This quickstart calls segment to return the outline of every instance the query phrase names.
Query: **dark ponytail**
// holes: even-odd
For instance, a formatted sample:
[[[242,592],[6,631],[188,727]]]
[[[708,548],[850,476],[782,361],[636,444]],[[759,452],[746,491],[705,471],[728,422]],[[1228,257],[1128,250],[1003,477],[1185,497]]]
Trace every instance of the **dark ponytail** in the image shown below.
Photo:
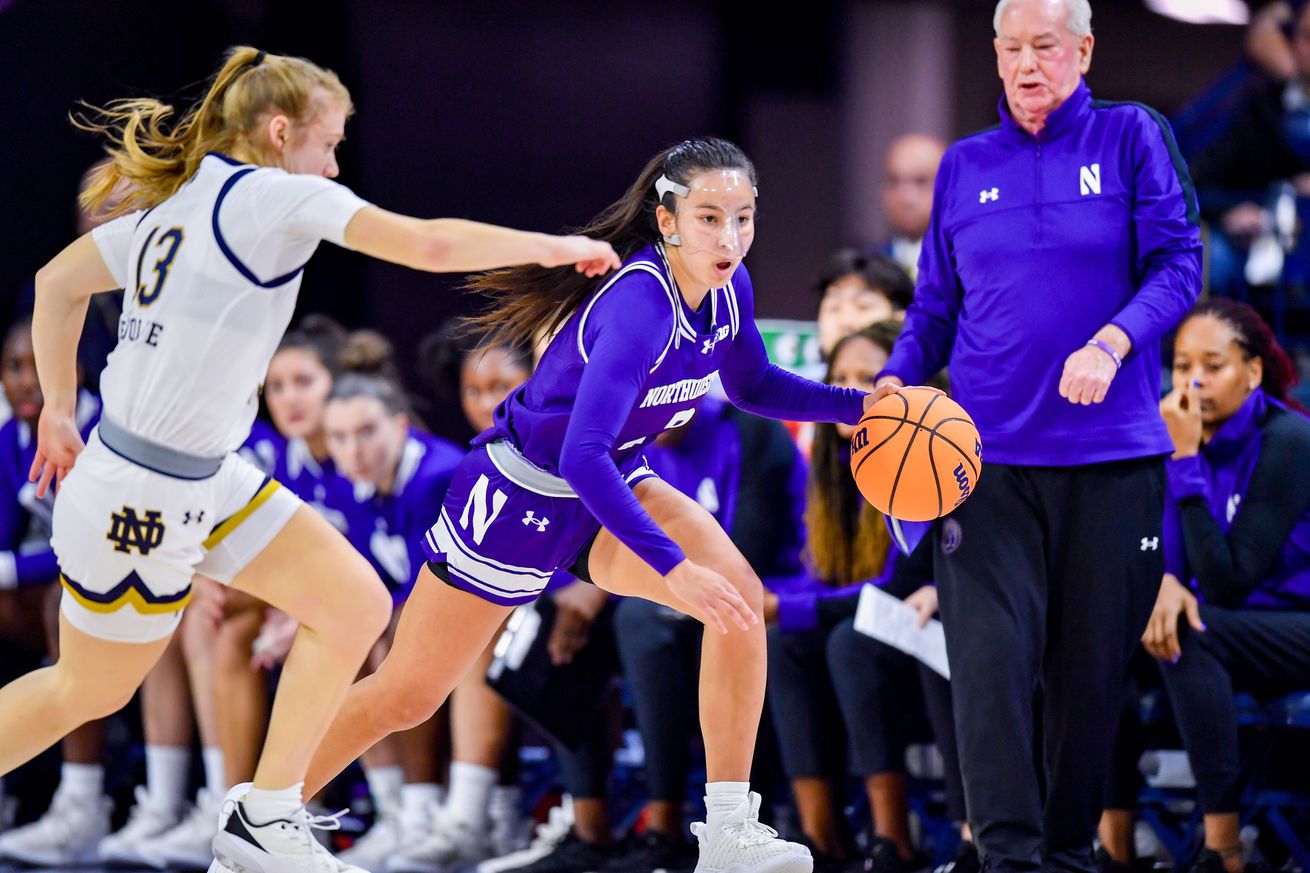
[[[530,346],[539,335],[552,335],[604,278],[590,278],[576,272],[571,266],[547,268],[531,264],[477,275],[466,286],[489,297],[490,308],[470,320],[470,329],[491,333],[490,343]],[[757,185],[756,168],[741,148],[728,141],[709,136],[685,141],[663,151],[650,160],[625,195],[600,213],[591,223],[573,232],[610,243],[622,260],[660,238],[655,213],[661,202],[654,186],[661,175],[687,186],[696,175],[709,170],[743,169]],[[663,205],[673,211],[675,195],[667,193]]]

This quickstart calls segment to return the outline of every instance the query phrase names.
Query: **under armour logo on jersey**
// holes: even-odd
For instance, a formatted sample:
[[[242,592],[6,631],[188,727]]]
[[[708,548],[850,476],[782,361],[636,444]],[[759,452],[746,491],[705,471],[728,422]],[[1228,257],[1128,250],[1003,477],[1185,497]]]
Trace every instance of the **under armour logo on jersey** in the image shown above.
[[[980,191],[979,200],[980,203],[986,203],[990,201],[995,201],[999,200],[999,188],[993,187],[990,189],[985,189]]]
[[[205,514],[203,510],[195,514],[189,511],[185,511],[183,525],[191,525],[193,522],[198,524],[203,523]]]
[[[1159,544],[1159,536],[1149,538],[1145,537],[1141,538],[1141,543],[1140,550],[1144,552],[1158,550]]]
[[[1226,519],[1230,524],[1233,520],[1241,503],[1242,495],[1234,493],[1228,498],[1226,506]]]
[[[1080,194],[1084,196],[1091,194],[1101,194],[1101,179],[1099,163],[1094,163],[1089,166],[1082,166],[1079,172]]]
[[[716,345],[721,341],[727,338],[731,329],[729,325],[724,325],[717,329],[714,336],[710,339],[705,340],[703,344],[702,354],[708,355],[713,352]]]
[[[474,542],[480,546],[491,524],[500,513],[508,499],[506,494],[498,489],[494,489],[489,505],[488,496],[489,478],[483,473],[473,486],[460,518],[460,527],[468,531],[471,517]]]
[[[535,517],[534,511],[528,510],[522,519],[523,525],[534,525],[538,532],[543,532],[549,523],[549,519],[544,517],[540,518]]]
[[[121,513],[112,513],[110,529],[106,538],[115,543],[115,550],[126,554],[135,548],[143,557],[161,544],[165,531],[165,525],[159,520],[161,512],[152,510],[144,513],[144,518],[139,518],[134,508],[123,506]]]

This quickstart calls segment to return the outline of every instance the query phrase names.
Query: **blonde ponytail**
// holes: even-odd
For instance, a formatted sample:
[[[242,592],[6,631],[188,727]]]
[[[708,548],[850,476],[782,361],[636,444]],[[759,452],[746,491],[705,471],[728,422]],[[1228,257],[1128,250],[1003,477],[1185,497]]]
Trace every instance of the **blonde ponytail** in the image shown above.
[[[318,108],[314,100],[320,92],[343,105],[348,115],[352,110],[350,94],[335,74],[302,58],[268,54],[247,45],[231,48],[203,98],[173,123],[174,107],[152,98],[119,99],[99,108],[84,104],[89,114],[75,113],[69,118],[77,128],[104,136],[109,159],[79,197],[83,208],[99,213],[122,180],[130,182],[130,191],[122,201],[103,212],[108,217],[155,206],[176,192],[193,174],[208,151],[230,152],[242,144],[262,162],[273,163],[273,157],[255,134],[271,112],[284,114],[297,122],[311,122]]]

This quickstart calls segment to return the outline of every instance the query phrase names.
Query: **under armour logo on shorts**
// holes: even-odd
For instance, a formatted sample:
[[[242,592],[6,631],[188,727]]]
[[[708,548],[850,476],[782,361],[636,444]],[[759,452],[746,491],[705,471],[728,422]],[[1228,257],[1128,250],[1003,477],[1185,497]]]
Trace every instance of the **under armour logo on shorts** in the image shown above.
[[[1144,552],[1149,550],[1154,551],[1158,549],[1159,543],[1159,536],[1149,538],[1145,537],[1141,538],[1141,543],[1140,550]]]
[[[528,510],[522,520],[523,525],[534,525],[538,532],[543,532],[549,523],[549,519],[544,517],[540,518],[535,517],[534,511]]]

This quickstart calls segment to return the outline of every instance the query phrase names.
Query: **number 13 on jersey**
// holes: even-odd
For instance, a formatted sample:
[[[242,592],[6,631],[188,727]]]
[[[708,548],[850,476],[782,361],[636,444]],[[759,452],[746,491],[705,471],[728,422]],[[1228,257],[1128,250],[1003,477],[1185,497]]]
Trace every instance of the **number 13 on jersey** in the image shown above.
[[[172,227],[155,238],[160,228],[156,227],[151,231],[142,247],[137,268],[138,285],[136,293],[137,303],[143,307],[151,305],[160,294],[172,264],[184,239],[184,233],[182,227]],[[147,253],[153,245],[155,254],[161,254],[153,268],[155,275],[152,287],[148,290],[146,283],[141,281],[143,267]]]

